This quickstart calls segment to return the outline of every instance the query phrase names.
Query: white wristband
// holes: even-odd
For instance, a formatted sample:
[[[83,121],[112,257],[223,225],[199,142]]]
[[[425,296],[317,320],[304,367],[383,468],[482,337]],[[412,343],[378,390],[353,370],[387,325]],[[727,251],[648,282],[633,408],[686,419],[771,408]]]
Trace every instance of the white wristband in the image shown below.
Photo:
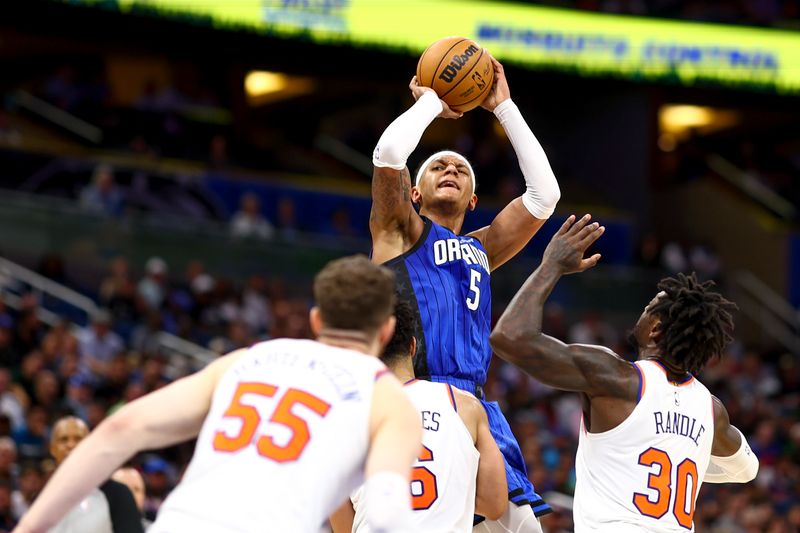
[[[401,171],[405,168],[407,160],[419,142],[423,133],[428,126],[443,110],[443,106],[437,95],[432,91],[426,91],[415,104],[391,123],[380,138],[373,152],[373,165],[377,167],[386,167]]]
[[[754,479],[757,474],[759,466],[758,459],[750,448],[744,436],[739,429],[734,427],[741,437],[741,444],[737,452],[728,457],[724,457],[711,455],[709,464],[705,473],[703,481],[710,483],[723,483],[732,482],[743,483]]]
[[[551,216],[560,197],[560,191],[557,181],[542,147],[528,126],[515,103],[510,98],[496,106],[494,112],[504,129],[517,155],[520,168],[523,174],[526,184],[526,192],[522,195],[522,200],[526,208],[534,217],[544,220]]]
[[[384,471],[373,474],[366,482],[364,486],[364,496],[363,503],[365,511],[365,518],[370,531],[377,533],[391,533],[408,531],[411,520],[411,501],[409,483],[407,478],[397,473]]]

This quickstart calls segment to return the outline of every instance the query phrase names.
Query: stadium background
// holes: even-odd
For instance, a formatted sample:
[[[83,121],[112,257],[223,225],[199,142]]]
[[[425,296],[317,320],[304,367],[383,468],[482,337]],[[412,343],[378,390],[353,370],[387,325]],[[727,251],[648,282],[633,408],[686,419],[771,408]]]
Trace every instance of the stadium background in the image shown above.
[[[454,31],[495,41],[500,59],[506,59],[512,95],[547,151],[562,188],[560,208],[522,255],[493,275],[496,315],[536,264],[549,237],[566,215],[588,211],[610,228],[597,246],[605,258],[598,269],[562,281],[548,304],[545,331],[565,340],[605,344],[630,355],[624,337],[664,274],[692,270],[717,281],[738,305],[737,340],[723,359],[700,377],[720,397],[762,461],[758,479],[747,486],[704,486],[696,512],[697,531],[787,532],[800,530],[800,313],[800,237],[797,227],[800,198],[800,107],[798,101],[800,3],[771,0],[724,2],[604,0],[545,2],[376,2],[368,0],[235,2],[248,24],[163,7],[187,2],[41,1],[5,2],[0,23],[0,529],[9,529],[52,470],[46,444],[53,420],[70,411],[96,426],[109,411],[201,365],[218,354],[265,338],[307,336],[310,277],[328,258],[368,250],[370,151],[384,127],[412,102],[406,87],[422,45]],[[487,387],[489,398],[500,401],[512,422],[537,488],[559,511],[543,521],[547,531],[569,531],[579,404],[574,395],[557,393],[495,360]],[[523,184],[510,146],[490,114],[478,109],[457,121],[435,121],[409,163],[418,164],[433,148],[450,147],[464,152],[474,164],[479,182],[480,209],[467,217],[467,228],[482,226],[502,204],[521,193]],[[146,512],[151,518],[192,454],[190,444],[136,457],[147,484]],[[661,37],[685,51],[641,52],[648,37]],[[632,66],[619,51],[620,42],[656,62]],[[496,13],[513,13],[516,30],[491,24]],[[691,25],[687,20],[727,24]]]

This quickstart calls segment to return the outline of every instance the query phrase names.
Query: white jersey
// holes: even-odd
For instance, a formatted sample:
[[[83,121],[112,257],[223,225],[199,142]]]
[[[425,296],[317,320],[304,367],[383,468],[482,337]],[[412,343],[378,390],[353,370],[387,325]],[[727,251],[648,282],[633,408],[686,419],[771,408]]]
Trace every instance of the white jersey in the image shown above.
[[[217,384],[210,409],[198,438],[194,455],[181,482],[162,505],[151,533],[213,532],[318,532],[324,521],[342,503],[344,496],[363,482],[363,468],[368,448],[368,425],[375,379],[388,371],[377,358],[307,340],[280,339],[255,345],[225,372]]]
[[[709,463],[714,433],[714,419],[712,398],[707,388],[693,377],[680,385],[669,382],[664,368],[655,361],[648,360],[634,363],[640,375],[640,399],[630,416],[616,428],[602,433],[588,433],[582,421],[576,460],[577,478],[574,503],[575,532],[595,531],[619,533],[648,531],[653,532],[683,532],[694,529],[693,517],[697,495]]]
[[[472,437],[458,414],[453,389],[449,384],[414,380],[406,384],[404,389],[420,413],[424,430],[420,455],[412,470],[411,490],[413,514],[410,531],[432,533],[468,532],[472,530],[474,515],[476,484],[479,456]],[[371,531],[365,521],[365,509],[359,504],[363,495],[363,486],[351,496],[355,512],[353,533],[366,533]]]

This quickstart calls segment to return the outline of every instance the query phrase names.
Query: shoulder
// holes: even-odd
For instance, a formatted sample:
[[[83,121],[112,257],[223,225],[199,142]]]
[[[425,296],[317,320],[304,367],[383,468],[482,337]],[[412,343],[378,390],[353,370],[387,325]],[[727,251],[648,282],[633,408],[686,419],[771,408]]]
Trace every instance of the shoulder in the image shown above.
[[[450,387],[453,393],[455,404],[457,411],[465,421],[469,421],[475,423],[487,418],[485,410],[482,403],[473,395],[463,391],[455,387]]]

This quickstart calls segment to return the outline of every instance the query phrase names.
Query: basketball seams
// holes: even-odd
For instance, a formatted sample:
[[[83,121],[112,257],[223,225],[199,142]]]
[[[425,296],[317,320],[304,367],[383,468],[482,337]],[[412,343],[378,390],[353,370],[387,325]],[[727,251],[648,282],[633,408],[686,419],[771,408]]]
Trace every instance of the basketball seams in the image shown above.
[[[472,68],[464,74],[460,80],[454,80],[454,84],[443,94],[439,97],[442,99],[464,81],[475,69],[479,64],[483,56],[485,49],[481,48],[480,54],[476,60]],[[457,105],[463,105],[462,103]],[[438,73],[438,66],[437,71]]]
[[[454,48],[463,42],[469,39],[463,38],[462,39],[453,44],[442,56],[434,71],[431,80],[430,85],[431,89],[435,83],[437,73],[438,73],[441,66],[444,61],[449,59],[451,53]]]

